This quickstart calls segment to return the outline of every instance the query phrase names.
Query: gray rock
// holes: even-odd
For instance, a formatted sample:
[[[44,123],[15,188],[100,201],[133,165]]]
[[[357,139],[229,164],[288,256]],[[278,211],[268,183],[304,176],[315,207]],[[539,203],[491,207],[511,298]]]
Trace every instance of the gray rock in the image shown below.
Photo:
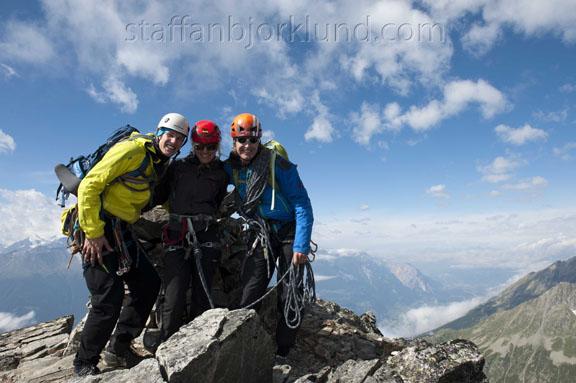
[[[375,325],[375,318],[368,313],[360,317],[351,311],[341,307],[334,303],[328,301],[318,300],[307,309],[297,337],[295,346],[288,356],[288,360],[293,369],[291,375],[296,378],[318,371],[326,366],[336,367],[349,360],[367,360],[380,359],[387,356],[392,351],[401,349],[404,341],[389,339],[383,336]]]
[[[434,382],[451,383],[474,383],[487,381],[482,369],[485,362],[476,345],[469,341],[460,339],[434,345],[422,340],[417,341],[412,345],[392,356],[387,361],[388,367],[397,372],[405,382],[414,383],[430,383]]]
[[[268,383],[272,381],[272,369],[274,349],[272,340],[262,326],[254,310],[240,310],[214,309],[206,312],[189,324],[184,326],[157,349],[156,356],[166,379],[171,382],[241,382]]]
[[[68,355],[72,355],[76,353],[79,347],[80,343],[81,336],[88,314],[88,312],[71,332],[69,337],[68,342],[63,352],[64,356]]]
[[[72,328],[73,320],[73,316],[65,316],[52,321],[42,323],[3,334],[0,334],[0,371],[7,371],[18,368],[21,362],[28,360],[40,358],[50,355],[61,356],[62,350],[66,347],[68,336]]]
[[[68,381],[70,383],[99,383],[103,382],[126,383],[146,382],[147,383],[164,383],[165,381],[162,376],[158,362],[154,358],[149,358],[144,360],[136,366],[130,369],[117,370],[103,373],[98,375],[79,378],[73,378]]]
[[[275,383],[286,383],[290,375],[291,369],[292,368],[288,365],[284,364],[282,365],[275,365],[273,368],[273,378],[272,382]]]
[[[374,373],[382,364],[379,359],[374,359],[376,360],[360,361],[348,360],[337,368],[332,374],[328,380],[328,383],[337,383],[341,382],[354,383],[364,383],[368,377],[374,374]]]
[[[370,383],[487,383],[483,372],[484,360],[475,344],[464,340],[456,340],[436,345],[432,345],[423,340],[388,339],[382,336],[375,325],[376,319],[370,314],[359,316],[333,303],[320,300],[307,309],[295,346],[287,358],[277,358],[273,369],[275,347],[269,332],[274,328],[275,308],[263,307],[263,315],[267,316],[268,331],[254,310],[210,310],[183,327],[158,349],[155,359],[147,359],[130,370],[103,371],[100,375],[81,378],[73,377],[72,362],[75,336],[68,336],[72,325],[72,317],[62,318],[27,328],[0,335],[0,383],[33,382],[154,382],[179,382],[226,383],[230,382],[319,383],[355,382]],[[268,302],[273,302],[275,297],[271,296]]]
[[[313,374],[307,374],[301,377],[294,381],[294,383],[326,383],[332,371],[332,367],[327,366],[323,368],[317,373]]]
[[[59,356],[51,355],[45,357],[23,361],[19,364],[18,368],[0,375],[0,382],[24,382],[28,383],[51,382],[63,382],[73,376],[72,360],[75,356],[71,355],[63,358]]]
[[[349,360],[337,367],[326,367],[315,374],[308,374],[295,381],[299,383],[313,382],[320,383],[338,383],[342,382],[353,383],[487,383],[483,370],[484,360],[473,343],[463,340],[457,340],[434,346],[424,341],[416,340],[404,349],[387,358],[362,361],[363,360]]]
[[[397,372],[390,370],[388,366],[383,365],[371,376],[367,377],[364,383],[405,383],[403,379],[399,376]]]

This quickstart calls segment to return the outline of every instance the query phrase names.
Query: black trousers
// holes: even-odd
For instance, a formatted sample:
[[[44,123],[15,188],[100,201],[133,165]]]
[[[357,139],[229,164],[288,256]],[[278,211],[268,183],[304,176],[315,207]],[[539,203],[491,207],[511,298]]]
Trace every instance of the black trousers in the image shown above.
[[[209,301],[202,285],[194,254],[193,248],[190,248],[189,257],[185,259],[185,248],[166,252],[164,262],[164,269],[162,275],[162,282],[164,290],[164,300],[162,306],[161,339],[166,340],[180,328],[185,322],[185,317],[187,301],[187,291],[191,286],[191,309],[189,320],[193,319],[210,308]],[[208,292],[210,292],[214,275],[221,255],[219,248],[211,247],[201,247],[202,254],[200,259],[202,271],[207,285]],[[200,244],[209,242],[216,243],[218,239],[216,226],[206,231],[201,231],[196,234]]]
[[[138,257],[138,251],[136,245],[131,238],[126,238],[126,244],[132,260],[131,270],[119,277],[116,273],[118,266],[118,254],[114,252],[105,254],[103,260],[108,272],[98,265],[83,264],[83,274],[91,296],[91,307],[81,337],[80,346],[74,361],[74,365],[85,364],[97,364],[100,358],[100,354],[109,339],[112,349],[120,353],[130,347],[130,342],[140,334],[145,325],[158,293],[161,280],[143,252]],[[112,247],[115,242],[111,239],[109,224],[106,224],[106,236]],[[127,285],[130,293],[123,305],[124,297],[124,282]],[[116,325],[116,330],[112,333]]]
[[[274,272],[274,265],[277,259],[278,261],[277,281],[281,278],[288,269],[292,261],[293,253],[293,246],[295,231],[295,223],[290,223],[284,225],[278,232],[271,230],[270,236],[272,252],[268,263],[264,256],[263,249],[259,245],[255,250],[251,256],[245,258],[241,271],[241,275],[243,290],[241,301],[238,307],[244,307],[252,303],[265,294],[270,281]],[[284,305],[286,301],[288,290],[284,285],[289,282],[288,275],[277,288],[277,309],[278,315],[276,333],[276,341],[279,353],[284,354],[294,345],[296,336],[298,329],[292,329],[287,326],[284,314]],[[253,308],[259,311],[261,304],[254,305]],[[301,278],[300,272],[296,277]],[[252,245],[251,240],[248,245]]]

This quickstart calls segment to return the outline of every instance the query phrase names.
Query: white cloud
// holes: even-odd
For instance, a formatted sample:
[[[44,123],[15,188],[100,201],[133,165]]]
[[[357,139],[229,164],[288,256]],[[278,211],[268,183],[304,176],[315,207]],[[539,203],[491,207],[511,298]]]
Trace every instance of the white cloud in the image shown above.
[[[3,74],[6,79],[9,79],[13,77],[20,77],[20,76],[13,67],[3,63],[0,63],[0,69],[2,70]]]
[[[530,141],[546,140],[548,138],[548,134],[543,130],[535,128],[526,123],[523,127],[515,129],[503,124],[499,124],[495,129],[495,131],[500,139],[505,142],[515,145],[522,145]]]
[[[498,183],[507,180],[511,178],[511,172],[512,172],[519,167],[524,164],[524,161],[516,158],[499,156],[494,159],[490,164],[478,167],[478,171],[483,175],[482,180],[492,183]]]
[[[35,190],[9,190],[0,188],[0,219],[0,245],[9,245],[15,242],[28,238],[39,238],[47,240],[55,239],[60,236],[60,218],[61,210],[52,199]]]
[[[439,24],[426,13],[412,6],[411,1],[384,0],[376,2],[342,2],[346,7],[351,20],[360,20],[370,15],[373,27],[372,33],[380,37],[378,42],[365,42],[358,45],[356,52],[341,56],[341,64],[352,76],[358,82],[377,80],[402,94],[407,94],[415,81],[427,84],[439,84],[443,73],[447,71],[453,51],[445,25]],[[385,25],[393,27],[382,30]],[[409,28],[399,28],[403,24]],[[339,12],[341,17],[345,12]],[[349,45],[347,51],[351,50]]]
[[[570,44],[576,41],[576,3],[571,0],[520,0],[516,1],[498,0],[465,0],[451,1],[443,0],[439,1],[425,0],[432,13],[432,15],[448,22],[463,18],[467,16],[479,14],[481,20],[474,24],[470,28],[464,35],[462,42],[466,48],[477,53],[486,53],[504,33],[504,28],[509,28],[520,34],[538,37],[543,34],[548,33],[558,36],[566,43]]]
[[[315,282],[320,282],[330,280],[336,278],[337,276],[320,275],[316,274],[315,273],[314,278]]]
[[[492,190],[491,192],[490,190],[489,196],[492,197],[499,197],[501,194],[501,192],[497,190]]]
[[[365,204],[361,204],[363,205],[360,205],[360,210],[365,211],[369,209],[369,205]]]
[[[380,323],[379,328],[384,335],[390,337],[412,337],[437,328],[464,315],[473,308],[484,302],[488,298],[483,297],[479,298],[474,298],[470,300],[455,302],[446,305],[432,306],[424,306],[409,310],[400,316],[401,317],[392,324],[386,323]]]
[[[427,189],[426,192],[428,194],[435,198],[444,199],[450,198],[450,196],[446,189],[446,186],[443,184],[437,184],[439,185],[434,185]]]
[[[543,121],[548,122],[554,122],[558,123],[563,122],[567,119],[568,115],[568,108],[567,108],[557,111],[546,112],[540,111],[536,111],[533,115],[537,118]]]
[[[555,235],[519,244],[514,248],[516,252],[530,255],[534,255],[552,261],[560,259],[566,259],[572,257],[576,251],[576,237],[570,237],[562,233],[560,233]]]
[[[0,312],[0,333],[2,333],[18,329],[24,327],[28,326],[34,323],[35,312],[31,311],[26,314],[21,316],[18,316],[10,313]]]
[[[443,100],[432,100],[422,107],[412,106],[403,114],[399,104],[395,102],[389,103],[381,111],[378,105],[362,102],[360,112],[354,112],[349,115],[355,131],[354,140],[361,145],[368,146],[374,136],[387,130],[394,131],[400,130],[406,124],[416,131],[425,131],[437,125],[443,120],[458,114],[462,112],[472,104],[478,104],[484,118],[490,118],[506,109],[508,105],[504,95],[486,81],[481,79],[477,81],[463,80],[453,81],[446,84],[443,89]]]
[[[564,93],[572,93],[576,91],[576,84],[569,83],[565,83],[560,87],[560,91]]]
[[[27,23],[15,21],[9,21],[6,25],[3,35],[0,40],[0,58],[14,60],[34,64],[44,64],[55,56],[55,52],[51,42],[46,36],[46,31],[35,25]]]
[[[167,59],[166,55],[160,50],[152,51],[141,46],[133,45],[120,47],[117,53],[117,62],[125,67],[129,73],[148,79],[158,85],[165,85],[169,78],[169,69],[165,62]]]
[[[352,129],[354,133],[352,136],[355,141],[360,144],[365,145],[369,144],[372,136],[382,131],[384,128],[381,118],[381,114],[378,105],[374,105],[363,102],[361,106],[361,113],[352,113],[350,117],[352,124]]]
[[[563,159],[564,160],[569,160],[573,158],[572,156],[572,152],[576,149],[576,142],[569,142],[558,148],[554,148],[553,151],[554,155]]]
[[[500,210],[483,214],[468,214],[444,212],[431,215],[425,214],[393,214],[375,209],[368,211],[358,212],[357,217],[352,217],[348,214],[318,216],[324,224],[314,227],[314,237],[322,245],[322,249],[356,249],[337,253],[327,250],[318,255],[322,257],[326,254],[331,256],[369,253],[389,261],[417,262],[438,262],[446,264],[475,267],[530,268],[534,265],[549,262],[553,256],[563,259],[574,256],[567,251],[552,253],[525,252],[518,246],[528,243],[533,243],[546,238],[556,238],[561,234],[564,244],[576,239],[576,210],[563,209],[539,209],[514,211]],[[358,224],[350,218],[370,218],[370,225],[357,234]]]
[[[16,145],[14,140],[11,136],[4,132],[0,129],[0,154],[4,153],[8,153],[12,152],[16,149]]]
[[[103,84],[103,91],[98,91],[91,83],[86,91],[97,103],[104,103],[111,102],[120,106],[121,110],[126,113],[134,113],[137,109],[139,103],[137,95],[121,81],[114,77],[109,77]]]
[[[306,133],[304,137],[307,141],[316,140],[323,143],[329,143],[333,141],[334,128],[329,120],[324,115],[320,114],[315,117],[311,125]]]
[[[262,135],[262,142],[266,142],[271,140],[275,138],[275,134],[274,131],[270,130],[263,130]]]
[[[319,92],[314,92],[312,99],[312,104],[318,113],[314,118],[312,124],[307,131],[304,136],[307,141],[316,140],[323,143],[328,143],[333,141],[336,132],[330,120],[331,116],[328,108],[320,101]]]
[[[309,115],[319,111],[308,101],[316,91],[334,91],[356,80],[362,86],[386,85],[402,93],[407,92],[413,82],[442,85],[442,76],[449,68],[452,48],[447,31],[441,25],[430,31],[431,39],[422,42],[419,26],[434,24],[434,20],[408,0],[359,1],[354,3],[344,0],[333,2],[324,0],[311,4],[301,1],[292,2],[278,1],[254,6],[253,0],[240,0],[236,3],[233,18],[246,35],[241,40],[209,39],[206,34],[200,42],[191,40],[192,22],[205,26],[219,23],[227,28],[229,13],[228,0],[202,4],[202,17],[189,11],[200,6],[197,1],[177,2],[120,4],[116,2],[96,3],[92,1],[42,0],[42,15],[37,24],[21,21],[12,22],[1,42],[30,61],[53,61],[53,66],[44,66],[45,70],[60,70],[78,74],[83,84],[94,84],[86,90],[96,102],[113,102],[126,112],[133,112],[138,106],[134,81],[145,79],[158,86],[171,86],[177,96],[188,97],[202,91],[226,87],[272,108],[282,117],[303,111]],[[283,38],[264,39],[254,35],[258,22],[286,24],[295,16],[294,25],[303,22],[306,15],[315,25],[333,27],[338,24],[353,26],[366,20],[370,17],[371,34],[381,34],[381,26],[388,24],[412,28],[413,38],[391,28],[392,38],[369,42],[351,39],[322,40],[322,36],[317,36],[304,57],[296,56]],[[316,113],[306,139],[327,142],[334,140],[329,114]],[[173,26],[173,16],[188,16],[187,30]],[[321,102],[329,107],[323,97]]]
[[[480,25],[475,23],[462,38],[462,42],[467,51],[476,56],[484,55],[491,49],[502,35],[501,27],[495,23]]]
[[[502,26],[506,24],[511,25],[516,31],[531,36],[538,35],[544,33],[552,33],[560,36],[564,41],[568,43],[576,41],[576,2],[569,0],[521,0],[512,2],[503,0],[494,0],[487,3],[483,11],[483,17],[487,23],[491,23]]]
[[[417,131],[424,131],[430,129],[445,119],[458,114],[464,110],[471,104],[478,104],[484,118],[491,118],[496,114],[505,110],[507,106],[507,102],[505,97],[500,91],[484,80],[480,79],[476,82],[469,80],[459,80],[450,82],[443,87],[443,100],[432,100],[428,104],[421,107],[412,106],[403,114],[399,115],[397,107],[393,106],[395,104],[388,104],[389,112],[386,117],[390,124],[397,125],[400,123],[409,125],[413,129]]]
[[[301,111],[305,105],[305,100],[300,91],[296,89],[282,93],[272,92],[271,89],[261,88],[254,92],[254,95],[262,101],[270,105],[278,108],[278,115],[283,116]]]
[[[544,188],[548,185],[548,181],[544,178],[540,176],[535,176],[530,179],[511,184],[507,184],[503,185],[503,188],[508,190],[525,191]]]
[[[439,18],[440,20],[447,21],[458,18],[467,13],[474,13],[479,11],[489,0],[423,0],[423,2],[431,11],[435,18]]]

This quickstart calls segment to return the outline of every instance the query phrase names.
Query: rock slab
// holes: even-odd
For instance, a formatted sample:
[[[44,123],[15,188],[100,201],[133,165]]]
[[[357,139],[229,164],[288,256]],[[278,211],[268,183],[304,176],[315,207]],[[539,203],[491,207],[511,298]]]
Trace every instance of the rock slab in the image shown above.
[[[268,383],[272,381],[272,373],[274,350],[273,341],[262,325],[259,318],[254,310],[240,310],[214,309],[206,312],[192,322],[184,326],[157,349],[156,356],[165,379],[170,382],[202,382],[225,383],[241,382]]]

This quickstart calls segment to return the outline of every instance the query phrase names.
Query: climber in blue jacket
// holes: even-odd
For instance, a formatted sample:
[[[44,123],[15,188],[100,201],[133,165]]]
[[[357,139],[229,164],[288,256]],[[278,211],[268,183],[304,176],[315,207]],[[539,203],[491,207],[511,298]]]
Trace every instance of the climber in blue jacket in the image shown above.
[[[248,223],[247,239],[248,251],[241,272],[243,291],[239,307],[245,307],[257,301],[265,292],[274,271],[275,262],[278,261],[278,279],[284,274],[292,262],[298,271],[296,275],[301,278],[300,265],[308,261],[313,221],[313,213],[311,203],[306,190],[299,176],[296,165],[289,161],[283,148],[273,150],[263,146],[260,142],[262,134],[261,124],[254,114],[244,113],[235,117],[231,125],[231,135],[233,139],[233,149],[225,163],[225,168],[235,188],[238,201],[236,205],[238,214]],[[289,278],[285,278],[278,288],[278,310],[280,314],[276,331],[277,355],[285,357],[294,344],[297,328],[287,327],[284,308],[288,291]],[[260,305],[256,304],[252,308],[259,309]]]

